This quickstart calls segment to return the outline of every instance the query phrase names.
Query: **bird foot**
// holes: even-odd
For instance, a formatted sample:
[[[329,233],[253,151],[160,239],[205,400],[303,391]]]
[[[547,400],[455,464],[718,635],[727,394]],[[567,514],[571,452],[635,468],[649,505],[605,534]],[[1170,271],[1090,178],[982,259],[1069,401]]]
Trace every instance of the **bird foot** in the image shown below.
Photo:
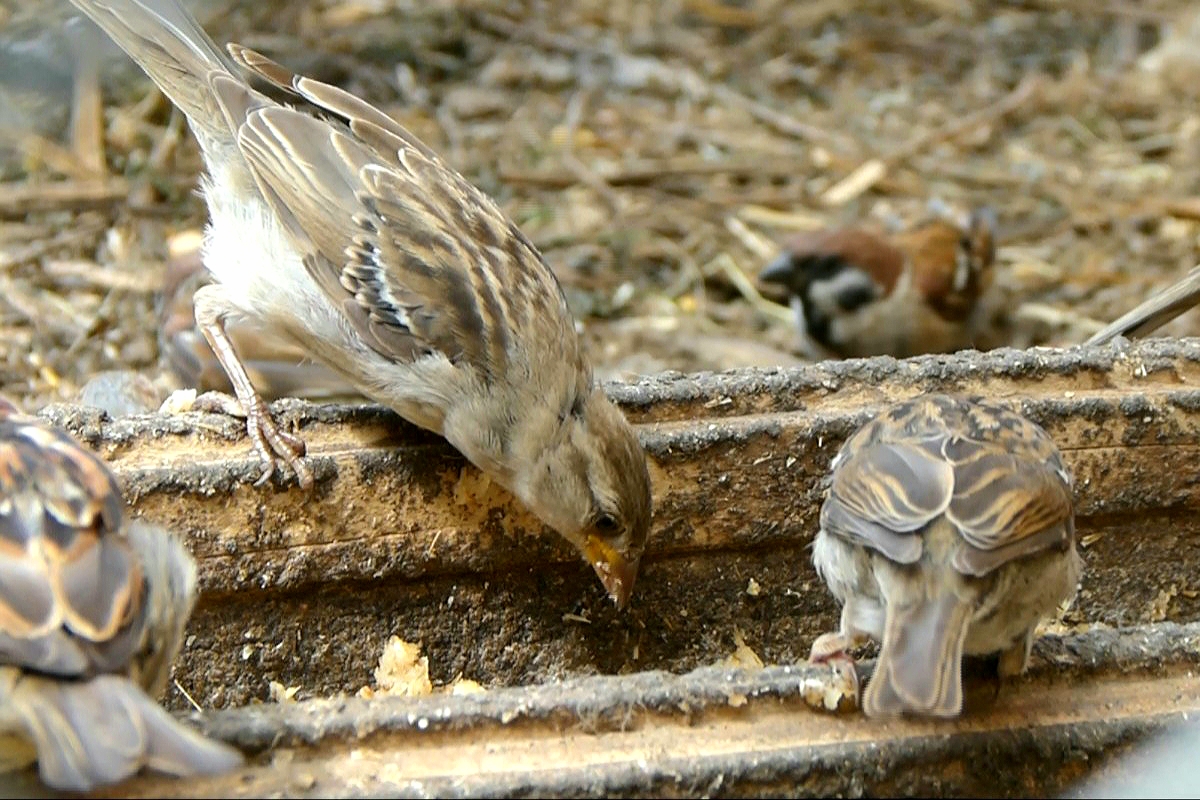
[[[856,644],[853,640],[840,632],[824,634],[818,637],[810,649],[809,664],[826,664],[830,666],[838,680],[848,687],[855,697],[859,697],[860,684],[855,659],[847,652]]]
[[[194,408],[198,410],[209,411],[245,418],[247,433],[250,438],[254,449],[264,464],[264,471],[254,486],[263,486],[281,465],[285,465],[292,470],[302,488],[309,489],[314,484],[310,467],[302,460],[307,450],[303,440],[281,429],[274,420],[265,402],[256,394],[244,401],[219,392],[208,392],[197,397]]]

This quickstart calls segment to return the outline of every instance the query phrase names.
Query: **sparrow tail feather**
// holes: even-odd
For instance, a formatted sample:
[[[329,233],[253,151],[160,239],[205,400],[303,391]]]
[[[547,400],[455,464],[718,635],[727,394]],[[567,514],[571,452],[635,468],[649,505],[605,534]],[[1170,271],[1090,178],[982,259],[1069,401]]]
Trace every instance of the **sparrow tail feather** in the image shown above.
[[[105,674],[84,682],[65,682],[33,677],[26,678],[17,686],[10,699],[36,745],[40,775],[46,784],[61,790],[84,791],[128,778],[144,766],[174,776],[215,774],[233,769],[242,763],[242,756],[232,747],[206,738],[176,719],[126,678]]]
[[[881,649],[875,670],[863,698],[863,709],[868,717],[909,712],[948,717],[959,714],[962,704],[961,662],[964,644],[970,621],[970,607],[949,592],[904,605],[888,605]]]

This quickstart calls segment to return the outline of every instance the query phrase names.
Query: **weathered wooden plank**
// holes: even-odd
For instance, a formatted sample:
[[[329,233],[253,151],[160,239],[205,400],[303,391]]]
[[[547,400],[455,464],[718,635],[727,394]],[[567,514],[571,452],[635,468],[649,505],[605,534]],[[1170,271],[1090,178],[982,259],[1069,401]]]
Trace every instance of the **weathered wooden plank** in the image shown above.
[[[804,700],[827,676],[827,670],[800,666],[751,671],[706,668],[683,675],[651,672],[424,700],[349,699],[248,707],[209,717],[207,731],[260,755],[241,773],[185,783],[145,777],[113,790],[112,796],[330,797],[335,796],[467,797],[478,796],[654,797],[909,796],[1055,796],[1103,762],[1106,755],[1181,717],[1200,712],[1200,686],[1193,674],[1200,661],[1200,626],[1166,624],[1122,631],[1104,630],[1040,640],[1029,675],[1000,687],[982,675],[967,680],[967,715],[955,720],[869,720],[857,714],[817,712]]]
[[[652,669],[687,670],[712,662],[732,649],[735,628],[770,663],[802,660],[813,637],[836,623],[836,611],[810,566],[807,546],[815,529],[824,474],[842,439],[884,403],[927,391],[959,391],[1011,403],[1045,426],[1073,468],[1087,571],[1073,620],[1115,623],[1200,619],[1197,459],[1200,429],[1200,342],[1159,340],[1121,349],[1015,351],[828,363],[801,369],[655,378],[610,388],[634,421],[650,453],[656,504],[655,525],[631,611],[619,616],[605,601],[589,569],[562,543],[440,440],[377,408],[281,403],[280,412],[309,441],[317,482],[311,494],[286,481],[254,487],[259,470],[236,419],[198,414],[103,420],[85,411],[60,408],[49,413],[101,451],[118,470],[136,512],[184,531],[201,564],[203,595],[178,677],[203,705],[239,704],[266,696],[269,680],[300,686],[311,696],[352,689],[365,684],[389,634],[424,643],[436,681],[460,673],[492,685],[526,684],[575,675]]]

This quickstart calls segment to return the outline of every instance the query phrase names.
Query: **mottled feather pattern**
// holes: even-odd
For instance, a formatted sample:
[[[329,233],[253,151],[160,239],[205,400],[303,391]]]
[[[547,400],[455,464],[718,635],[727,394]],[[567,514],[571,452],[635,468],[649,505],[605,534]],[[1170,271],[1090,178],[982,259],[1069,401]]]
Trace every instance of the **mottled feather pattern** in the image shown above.
[[[827,279],[839,271],[848,268],[863,270],[875,283],[881,294],[891,293],[905,266],[906,253],[874,233],[856,228],[838,228],[799,234],[787,243],[786,250],[791,256],[796,284],[794,288],[800,292],[810,281]]]
[[[933,352],[949,352],[977,345],[989,322],[984,295],[992,284],[995,216],[989,209],[978,209],[971,214],[965,226],[956,220],[937,216],[907,230],[889,235],[863,228],[849,227],[804,233],[787,241],[780,255],[761,270],[758,280],[785,287],[796,315],[803,345],[813,358],[885,356],[905,357]]]
[[[1001,550],[1008,557],[1023,540],[1070,521],[1072,506],[1070,476],[1052,442],[1040,427],[1019,415],[995,406],[976,404],[945,396],[933,396],[894,407],[862,428],[844,444],[835,462],[830,509],[822,518],[853,519],[846,533],[869,544],[872,537],[861,534],[881,524],[891,535],[919,533],[922,527],[945,512],[973,552],[964,556],[960,568],[975,575],[982,566],[998,566],[987,552]],[[1054,533],[1059,545],[1065,548],[1073,531]],[[880,540],[886,552],[896,549]]]
[[[435,351],[455,362],[463,360],[480,369],[487,381],[508,369],[512,354],[511,327],[533,332],[549,319],[571,320],[562,289],[534,246],[489,197],[444,164],[429,148],[384,114],[341,90],[294,74],[257,53],[232,45],[230,50],[237,61],[283,89],[293,92],[340,119],[346,129],[329,131],[328,123],[293,109],[274,107],[253,111],[239,129],[238,140],[259,183],[268,187],[276,211],[283,219],[302,213],[293,226],[310,239],[321,256],[306,262],[318,283],[333,293],[335,285],[351,295],[358,308],[342,306],[365,340],[391,360],[410,361]],[[558,330],[539,344],[575,362],[580,358],[574,331]],[[548,300],[557,304],[555,310],[543,307]],[[333,148],[319,145],[328,136]]]
[[[1038,425],[1005,408],[957,397],[930,395],[888,406],[849,437],[834,460],[828,495],[820,513],[821,528],[814,542],[813,561],[823,579],[843,606],[840,631],[817,637],[810,656],[817,661],[843,657],[846,650],[867,637],[882,643],[878,663],[861,703],[868,716],[908,712],[941,716],[956,716],[963,706],[960,667],[963,654],[1000,654],[1000,675],[1017,674],[1025,668],[1036,623],[1074,593],[1081,565],[1075,547],[1071,479],[1050,437]]]
[[[0,398],[0,772],[19,768],[36,759],[42,780],[56,789],[84,791],[126,778],[145,766],[179,776],[226,771],[242,762],[239,752],[210,741],[178,722],[146,693],[161,693],[183,638],[183,630],[195,599],[197,569],[186,549],[166,532],[138,521],[126,521],[118,486],[106,464],[63,432],[19,413],[12,404]]]
[[[648,469],[635,431],[595,383],[560,284],[536,249],[493,202],[388,115],[341,90],[293,73],[263,56],[235,45],[229,47],[236,71],[201,29],[175,0],[71,0],[104,28],[186,114],[202,148],[206,172],[203,185],[209,216],[203,260],[214,281],[195,292],[196,323],[230,380],[245,413],[247,434],[264,465],[264,482],[283,464],[306,489],[315,483],[302,438],[281,428],[272,416],[227,329],[247,320],[281,334],[371,398],[416,424],[441,434],[474,464],[512,492],[581,553],[619,605],[627,602],[644,546],[651,505]],[[243,67],[307,102],[283,106],[252,88],[240,74]]]
[[[142,591],[142,573],[121,533],[124,517],[119,491],[109,471],[98,458],[78,446],[69,436],[23,416],[0,411],[0,631],[17,638],[34,639],[64,627],[74,635],[93,642],[110,639],[129,619]]]
[[[964,322],[970,317],[978,301],[993,281],[995,215],[989,208],[972,211],[965,230],[941,220],[934,220],[913,230],[898,235],[898,245],[908,256],[913,267],[914,283],[918,292],[933,311],[947,321]]]

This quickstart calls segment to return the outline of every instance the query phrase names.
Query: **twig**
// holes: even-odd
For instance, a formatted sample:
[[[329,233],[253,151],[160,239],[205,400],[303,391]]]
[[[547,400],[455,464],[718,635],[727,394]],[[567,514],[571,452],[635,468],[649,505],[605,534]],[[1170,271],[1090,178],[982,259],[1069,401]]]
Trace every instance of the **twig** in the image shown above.
[[[750,252],[760,259],[767,260],[773,257],[777,251],[777,247],[763,236],[753,231],[739,217],[730,215],[725,218],[725,226],[743,245]]]
[[[59,210],[82,210],[92,208],[103,208],[123,200],[129,193],[129,182],[119,178],[111,178],[103,180],[73,180],[42,184],[0,184],[0,217],[11,217],[20,218],[32,212]]]
[[[32,262],[55,250],[88,241],[96,236],[103,227],[97,224],[87,224],[77,218],[75,227],[62,229],[55,234],[40,238],[18,247],[0,247],[0,273],[16,265]]]
[[[894,167],[931,146],[960,136],[984,125],[1008,115],[1029,101],[1042,89],[1043,81],[1039,74],[1027,73],[1013,90],[995,103],[961,117],[955,123],[927,130],[885,155],[881,159],[890,167]]]
[[[702,100],[712,100],[737,107],[783,134],[845,151],[851,148],[848,138],[814,126],[754,100],[727,86],[712,83],[689,66],[669,65],[659,59],[642,55],[635,56],[619,50],[611,43],[604,47],[596,47],[567,35],[535,29],[485,11],[475,11],[472,15],[481,28],[507,39],[517,39],[541,48],[554,50],[573,56],[587,56],[594,60],[607,61],[612,82],[630,88],[644,88],[654,84]]]
[[[711,0],[685,0],[684,7],[691,13],[700,17],[710,24],[734,28],[751,28],[757,26],[760,22],[760,16],[756,9],[744,9]]]
[[[1030,100],[1042,86],[1042,79],[1034,73],[1027,73],[1014,89],[998,101],[958,119],[955,123],[924,131],[888,153],[876,158],[868,159],[853,170],[844,178],[825,192],[821,200],[828,205],[842,205],[869,190],[890,171],[922,151],[934,145],[960,136],[1010,113]]]
[[[845,151],[852,149],[846,137],[831,133],[750,98],[724,85],[718,84],[709,88],[716,99],[746,111],[754,118],[781,133],[794,138],[819,143]]]
[[[608,207],[611,214],[616,218],[620,218],[624,215],[625,205],[623,199],[612,187],[608,182],[585,164],[571,152],[565,152],[562,156],[562,162],[572,174],[576,177],[578,182],[585,184],[598,194]]]
[[[695,157],[687,157],[632,165],[603,177],[604,182],[610,186],[650,185],[671,177],[701,177],[726,174],[745,175],[763,178],[794,178],[796,174],[796,164],[779,161],[768,162],[733,159],[725,161],[713,161]],[[517,183],[548,188],[566,188],[579,182],[578,176],[561,172],[524,172],[502,169],[500,178],[507,183]]]
[[[747,302],[757,311],[767,317],[778,320],[790,325],[794,322],[793,312],[786,307],[765,299],[728,253],[721,253],[701,269],[704,274],[718,272],[724,275]]]
[[[181,685],[177,679],[172,678],[172,681],[177,690],[181,693],[193,708],[197,711],[202,711],[202,707],[198,704],[189,692]]]
[[[760,205],[750,204],[745,204],[737,212],[738,218],[743,221],[763,226],[791,230],[808,231],[817,230],[828,225],[828,220],[825,216],[801,211],[780,211]]]
[[[1196,221],[1200,221],[1200,198],[1189,198],[1181,200],[1170,201],[1165,204],[1164,210],[1166,214],[1179,218]]]
[[[128,272],[120,270],[107,269],[93,261],[81,260],[47,260],[43,265],[43,273],[58,281],[77,279],[94,288],[106,290],[116,290],[141,294],[153,294],[162,288],[162,276]]]

